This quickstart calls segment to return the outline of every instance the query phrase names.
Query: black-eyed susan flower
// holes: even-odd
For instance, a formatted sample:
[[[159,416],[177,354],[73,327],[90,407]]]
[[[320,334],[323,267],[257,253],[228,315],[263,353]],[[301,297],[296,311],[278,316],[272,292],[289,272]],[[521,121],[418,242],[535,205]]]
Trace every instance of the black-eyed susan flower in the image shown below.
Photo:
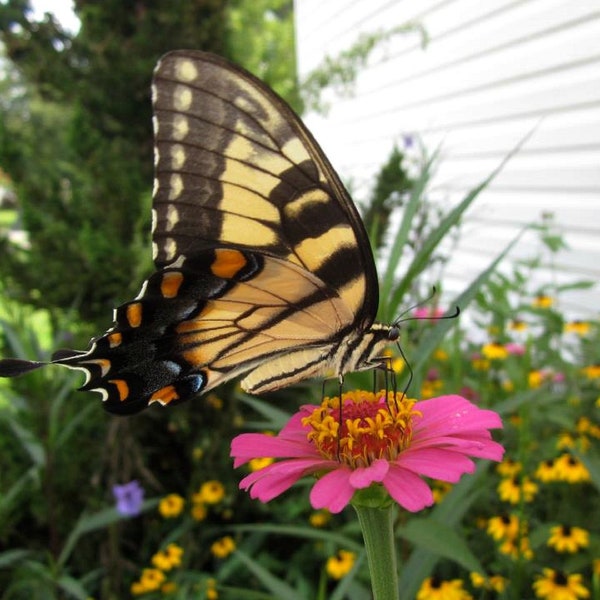
[[[504,345],[497,342],[491,342],[483,346],[481,350],[483,357],[491,361],[494,360],[505,360],[509,354],[507,350]]]
[[[201,501],[196,501],[194,500],[192,505],[191,514],[192,518],[196,521],[204,521],[208,515],[208,511],[206,505]]]
[[[273,463],[275,460],[271,457],[261,457],[250,460],[248,464],[250,471],[258,471]]]
[[[531,560],[533,557],[533,552],[531,548],[529,538],[524,535],[517,539],[506,539],[498,547],[499,552],[515,560]]]
[[[580,460],[570,454],[563,454],[555,460],[555,467],[557,480],[569,483],[583,483],[591,481],[590,474],[587,468]]]
[[[439,348],[434,351],[433,356],[434,359],[441,362],[445,362],[449,359],[448,353],[443,349]]]
[[[555,481],[558,479],[558,475],[554,459],[546,459],[539,464],[534,475],[540,482],[547,483]]]
[[[554,305],[554,300],[552,297],[545,294],[538,294],[532,301],[532,306],[535,308],[545,309],[550,308]]]
[[[503,593],[507,586],[508,581],[505,577],[498,575],[485,576],[475,572],[470,573],[471,582],[474,588],[479,589],[493,590],[498,593]]]
[[[217,480],[211,480],[202,484],[198,493],[194,495],[194,502],[201,502],[209,505],[216,504],[222,501],[225,495],[225,489],[222,483]]]
[[[585,321],[575,320],[570,322],[565,323],[564,328],[564,333],[572,333],[580,336],[584,336],[588,334],[591,328],[590,322]]]
[[[162,517],[167,518],[173,518],[179,516],[184,508],[185,502],[184,498],[178,494],[172,493],[162,498],[159,503],[158,510]]]
[[[408,399],[401,393],[370,392],[358,390],[343,394],[341,412],[339,398],[325,398],[320,406],[303,406],[276,437],[259,434],[242,434],[233,440],[231,448],[235,468],[245,464],[259,453],[274,456],[279,460],[259,471],[251,473],[240,482],[240,487],[249,490],[251,497],[267,502],[284,492],[304,475],[321,474],[312,487],[310,500],[314,509],[326,508],[333,513],[338,513],[350,502],[356,491],[374,486],[382,488],[400,505],[410,511],[417,511],[433,504],[433,494],[422,476],[455,483],[465,472],[472,472],[475,466],[470,456],[498,460],[502,457],[503,448],[492,440],[489,429],[500,427],[501,421],[495,412],[480,409],[460,396],[445,396],[417,402]],[[339,422],[339,414],[343,413],[343,422]]]
[[[439,504],[443,499],[452,489],[453,485],[447,482],[439,481],[434,481],[432,488],[434,500],[435,504]]]
[[[463,588],[463,582],[459,579],[449,580],[445,581],[435,577],[430,577],[424,580],[416,596],[416,600],[472,600],[471,594]]]
[[[548,375],[546,371],[537,369],[539,370],[533,370],[528,373],[528,387],[531,389],[536,389],[540,387],[547,379]]]
[[[213,543],[210,548],[211,553],[217,558],[221,559],[225,558],[235,551],[236,545],[232,537],[230,536],[224,536]]]
[[[576,600],[589,598],[590,593],[585,587],[582,582],[582,575],[578,574],[566,574],[561,571],[556,571],[550,568],[545,568],[542,575],[538,576],[533,585],[536,597],[549,600]]]
[[[331,519],[331,513],[326,510],[321,510],[317,511],[313,511],[309,517],[309,521],[312,526],[318,528],[324,527],[328,524]]]
[[[512,515],[503,515],[492,517],[488,520],[487,529],[487,533],[498,542],[505,539],[516,539],[522,530],[519,518],[515,515],[511,514]]]
[[[183,549],[178,545],[174,543],[170,543],[165,549],[154,554],[151,560],[153,566],[162,571],[166,572],[176,567],[181,566],[183,553]]]
[[[219,595],[218,594],[217,586],[217,582],[214,578],[209,578],[206,583],[206,600],[218,600]]]
[[[581,373],[588,379],[593,380],[600,379],[600,364],[592,364],[594,365],[589,365],[581,369]]]
[[[512,331],[521,332],[526,331],[528,327],[527,323],[521,319],[516,318],[518,319],[514,319],[509,323],[509,327]]]
[[[566,525],[558,525],[551,528],[549,537],[547,544],[556,551],[560,553],[575,553],[581,549],[589,546],[589,534],[587,530],[577,527],[573,527]]]
[[[131,593],[134,595],[140,595],[146,593],[160,590],[162,585],[166,581],[166,576],[161,570],[153,568],[147,568],[143,570],[139,581],[132,583],[131,588]]]
[[[471,358],[471,363],[473,367],[476,371],[487,371],[491,368],[491,363],[488,359],[481,356],[480,354],[476,353]]]
[[[500,499],[511,504],[519,504],[522,500],[527,503],[532,501],[537,493],[539,486],[528,477],[511,477],[502,479],[498,485],[497,489]]]
[[[510,458],[506,458],[496,466],[496,472],[500,475],[504,477],[513,477],[517,475],[522,469],[522,463],[521,463]]]
[[[356,560],[356,554],[353,552],[345,550],[339,550],[336,555],[328,558],[326,562],[326,571],[329,577],[336,580],[340,580],[352,570]]]

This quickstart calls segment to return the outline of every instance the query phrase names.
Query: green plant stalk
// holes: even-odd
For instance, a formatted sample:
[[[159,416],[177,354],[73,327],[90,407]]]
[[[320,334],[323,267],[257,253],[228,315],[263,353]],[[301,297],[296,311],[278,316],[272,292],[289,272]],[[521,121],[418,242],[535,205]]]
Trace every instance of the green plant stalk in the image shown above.
[[[399,586],[397,562],[397,555],[394,541],[393,528],[393,506],[389,506],[381,508],[354,504],[362,531],[371,579],[371,583],[374,600],[399,600],[398,590]]]

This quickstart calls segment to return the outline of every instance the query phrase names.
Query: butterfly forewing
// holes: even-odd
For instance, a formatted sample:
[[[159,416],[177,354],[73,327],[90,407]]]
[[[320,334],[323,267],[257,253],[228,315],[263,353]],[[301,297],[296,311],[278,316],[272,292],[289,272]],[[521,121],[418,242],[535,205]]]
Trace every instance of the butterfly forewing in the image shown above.
[[[115,324],[84,353],[68,351],[55,355],[54,362],[86,371],[85,389],[101,392],[107,409],[119,413],[134,412],[154,402],[171,404],[208,390],[237,375],[245,375],[241,385],[249,391],[269,391],[312,376],[368,367],[376,349],[384,345],[388,328],[373,323],[378,304],[376,272],[370,246],[360,217],[330,164],[304,125],[284,102],[255,77],[214,55],[190,51],[177,51],[162,57],[153,76],[153,100],[155,139],[155,179],[153,197],[153,254],[157,270],[145,283],[138,297],[115,310]],[[42,363],[12,362],[3,369],[10,377]]]
[[[168,264],[182,255],[188,256],[203,246],[213,247],[217,243],[261,252],[293,262],[315,274],[336,294],[345,294],[345,301],[362,326],[372,322],[377,306],[377,285],[372,255],[364,229],[356,210],[335,173],[307,130],[287,105],[257,79],[217,57],[202,53],[176,52],[162,58],[155,73],[153,92],[156,143],[155,224],[153,235],[157,267]]]

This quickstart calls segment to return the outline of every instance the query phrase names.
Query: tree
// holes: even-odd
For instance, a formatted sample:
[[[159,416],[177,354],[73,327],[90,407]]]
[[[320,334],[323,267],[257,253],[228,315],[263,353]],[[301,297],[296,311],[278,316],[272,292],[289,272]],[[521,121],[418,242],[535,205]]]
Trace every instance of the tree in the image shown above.
[[[163,53],[173,48],[190,47],[227,53],[225,0],[176,1],[167,4],[153,1],[77,0],[74,7],[81,21],[81,29],[74,34],[63,30],[58,22],[48,13],[41,22],[33,21],[27,0],[10,0],[0,6],[0,37],[21,81],[18,91],[3,99],[0,133],[0,165],[12,179],[21,207],[22,226],[29,233],[29,248],[19,250],[4,243],[0,274],[16,298],[47,307],[77,306],[83,318],[106,323],[111,308],[137,291],[143,270],[149,268],[148,243],[150,190],[152,175],[152,145],[150,85],[153,66]]]

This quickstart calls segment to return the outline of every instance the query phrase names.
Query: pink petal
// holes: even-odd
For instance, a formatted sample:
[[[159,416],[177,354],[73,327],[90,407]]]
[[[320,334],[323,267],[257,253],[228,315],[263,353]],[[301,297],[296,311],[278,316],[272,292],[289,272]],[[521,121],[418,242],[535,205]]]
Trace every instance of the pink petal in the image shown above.
[[[284,461],[272,464],[258,471],[251,473],[242,480],[239,485],[240,489],[250,490],[251,497],[266,502],[276,497],[288,489],[299,479],[306,474],[314,472],[324,467],[324,461],[315,459],[293,459],[295,460]]]
[[[321,477],[314,485],[310,493],[310,501],[312,506],[316,509],[327,508],[331,513],[335,514],[341,512],[349,503],[354,493],[355,489],[349,482],[349,477],[351,473],[350,469],[346,467],[340,467]]]
[[[274,458],[291,458],[311,456],[317,456],[314,446],[309,443],[304,432],[303,438],[297,441],[283,438],[280,436],[275,437],[263,434],[255,433],[248,433],[236,436],[231,443],[231,450],[230,454],[234,459],[234,467],[236,468],[255,458],[269,457]]]
[[[389,468],[389,462],[383,459],[378,459],[367,467],[356,469],[350,473],[349,482],[355,489],[362,489],[367,487],[374,482],[382,482],[387,473]]]
[[[462,454],[443,449],[433,448],[426,448],[417,450],[409,449],[400,455],[396,463],[403,468],[417,474],[449,482],[457,482],[463,474],[474,472],[475,468],[474,462]]]
[[[423,437],[427,439],[441,435],[460,435],[467,432],[501,428],[502,424],[499,416],[493,411],[480,409],[469,401],[457,395],[448,395],[417,402],[414,408],[422,414],[422,418],[417,418],[415,424],[414,439]]]
[[[396,464],[391,464],[387,475],[383,481],[383,485],[395,501],[408,511],[415,512],[432,505],[434,501],[432,492],[428,485],[417,475],[407,470]]]

